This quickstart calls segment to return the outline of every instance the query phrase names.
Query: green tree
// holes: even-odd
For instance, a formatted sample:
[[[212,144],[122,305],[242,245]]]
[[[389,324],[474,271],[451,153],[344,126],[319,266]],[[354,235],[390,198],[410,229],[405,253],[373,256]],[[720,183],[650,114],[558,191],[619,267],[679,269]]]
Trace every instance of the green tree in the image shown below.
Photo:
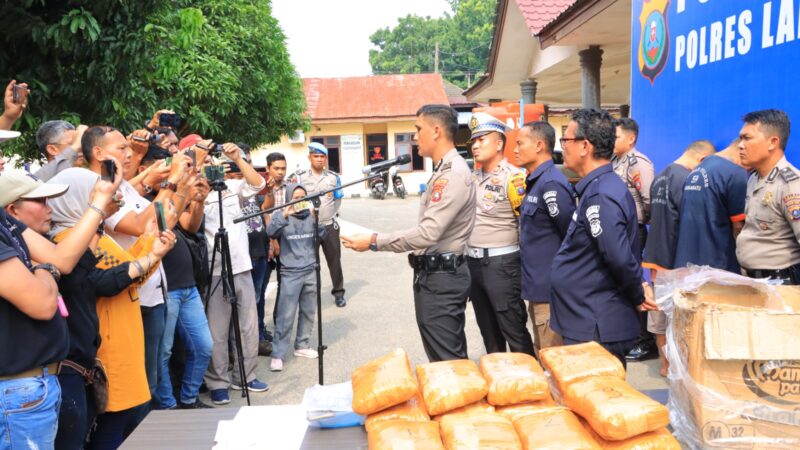
[[[416,73],[435,72],[435,45],[439,42],[439,70],[445,79],[461,87],[467,87],[477,76],[485,71],[492,34],[496,0],[447,0],[452,10],[442,18],[422,17],[411,15],[399,19],[396,27],[379,29],[370,36],[370,40],[378,49],[370,50],[369,60],[374,74],[397,73]]]
[[[164,108],[174,109],[185,118],[184,133],[196,132],[219,141],[245,142],[255,145],[279,140],[280,136],[308,126],[301,82],[292,65],[285,47],[285,37],[272,14],[269,0],[174,0],[169,2],[148,0],[91,2],[39,0],[24,0],[20,2],[5,2],[0,8],[0,65],[3,78],[28,82],[32,90],[29,109],[17,126],[24,136],[4,146],[4,151],[18,154],[27,160],[40,158],[33,142],[35,131],[41,122],[57,118],[89,124],[110,124],[126,132],[143,126],[156,110]]]

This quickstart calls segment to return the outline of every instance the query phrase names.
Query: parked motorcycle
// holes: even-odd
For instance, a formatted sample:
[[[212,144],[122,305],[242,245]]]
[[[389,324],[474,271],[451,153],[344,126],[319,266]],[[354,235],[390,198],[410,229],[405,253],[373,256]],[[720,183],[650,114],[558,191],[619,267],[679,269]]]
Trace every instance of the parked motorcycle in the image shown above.
[[[404,199],[406,195],[406,191],[403,180],[399,174],[396,166],[390,167],[389,174],[390,178],[392,181],[392,186],[394,194],[400,199]]]
[[[369,183],[370,187],[370,197],[377,199],[383,200],[385,198],[387,189],[386,188],[386,183],[383,175],[379,176],[376,176],[370,179]]]

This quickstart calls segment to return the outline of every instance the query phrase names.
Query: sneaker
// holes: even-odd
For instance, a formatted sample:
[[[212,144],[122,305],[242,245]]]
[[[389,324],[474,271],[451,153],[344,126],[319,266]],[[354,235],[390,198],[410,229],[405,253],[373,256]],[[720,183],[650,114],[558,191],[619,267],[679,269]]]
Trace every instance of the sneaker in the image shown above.
[[[283,361],[280,359],[276,358],[272,358],[270,364],[270,370],[273,372],[279,372],[283,370]]]
[[[250,392],[265,392],[269,390],[268,384],[257,379],[255,379],[247,384],[247,387]],[[231,388],[235,390],[242,390],[241,386],[232,383]]]
[[[270,356],[272,353],[273,347],[271,342],[264,340],[263,340],[259,342],[258,353],[259,356]]]
[[[294,351],[294,355],[300,357],[302,357],[311,359],[315,359],[319,356],[317,351],[310,348],[306,348],[304,349],[297,349]]]
[[[339,296],[335,298],[335,303],[337,307],[345,307],[347,304],[346,299],[343,297],[345,296]]]
[[[217,405],[222,405],[229,404],[230,400],[227,389],[215,389],[210,391],[210,394],[212,402]]]
[[[195,402],[191,403],[186,403],[180,402],[178,405],[178,409],[213,409],[213,407],[200,401],[198,398]]]

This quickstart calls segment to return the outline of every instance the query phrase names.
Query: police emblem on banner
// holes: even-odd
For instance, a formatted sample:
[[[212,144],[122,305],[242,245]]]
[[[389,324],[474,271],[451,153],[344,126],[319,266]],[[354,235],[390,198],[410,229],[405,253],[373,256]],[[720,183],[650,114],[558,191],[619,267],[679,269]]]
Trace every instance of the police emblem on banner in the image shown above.
[[[667,19],[669,0],[640,0],[643,2],[642,11],[640,16],[641,36],[639,43],[638,60],[640,73],[652,83],[661,73],[666,65],[669,55],[669,33]]]
[[[603,231],[601,226],[599,213],[600,205],[594,205],[587,208],[586,212],[586,216],[590,226],[590,231],[593,237],[598,237]]]
[[[543,198],[548,208],[549,215],[552,217],[557,217],[559,213],[558,205],[557,200],[557,191],[548,191],[543,194]]]

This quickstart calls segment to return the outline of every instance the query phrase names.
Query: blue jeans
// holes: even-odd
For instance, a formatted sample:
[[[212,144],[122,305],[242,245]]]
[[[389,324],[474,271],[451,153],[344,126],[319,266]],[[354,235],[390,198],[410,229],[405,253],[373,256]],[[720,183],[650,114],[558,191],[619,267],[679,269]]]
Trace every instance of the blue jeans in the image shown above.
[[[151,398],[156,398],[156,390],[158,386],[158,369],[160,365],[162,350],[162,344],[165,327],[166,317],[166,304],[162,303],[152,307],[141,307],[143,325],[145,341],[145,360],[146,372]]]
[[[169,371],[169,366],[176,329],[184,344],[186,351],[186,358],[180,393],[180,403],[190,404],[196,401],[199,393],[199,389],[210,360],[213,344],[203,304],[199,293],[196,287],[172,290],[168,292],[166,325],[162,343],[162,357],[159,372],[159,383],[155,398],[159,408],[164,409],[176,406],[176,400],[174,396]]]
[[[58,425],[58,415],[61,402],[61,390],[56,375],[47,374],[37,377],[30,377],[0,381],[0,407],[2,407],[2,426],[0,426],[0,449],[34,448],[45,449],[53,449]]]
[[[252,263],[253,267],[251,273],[256,294],[256,303],[258,318],[259,341],[264,340],[266,327],[264,322],[265,314],[265,294],[266,286],[269,280],[270,274],[270,266],[266,257],[259,257],[257,258],[252,258]]]

